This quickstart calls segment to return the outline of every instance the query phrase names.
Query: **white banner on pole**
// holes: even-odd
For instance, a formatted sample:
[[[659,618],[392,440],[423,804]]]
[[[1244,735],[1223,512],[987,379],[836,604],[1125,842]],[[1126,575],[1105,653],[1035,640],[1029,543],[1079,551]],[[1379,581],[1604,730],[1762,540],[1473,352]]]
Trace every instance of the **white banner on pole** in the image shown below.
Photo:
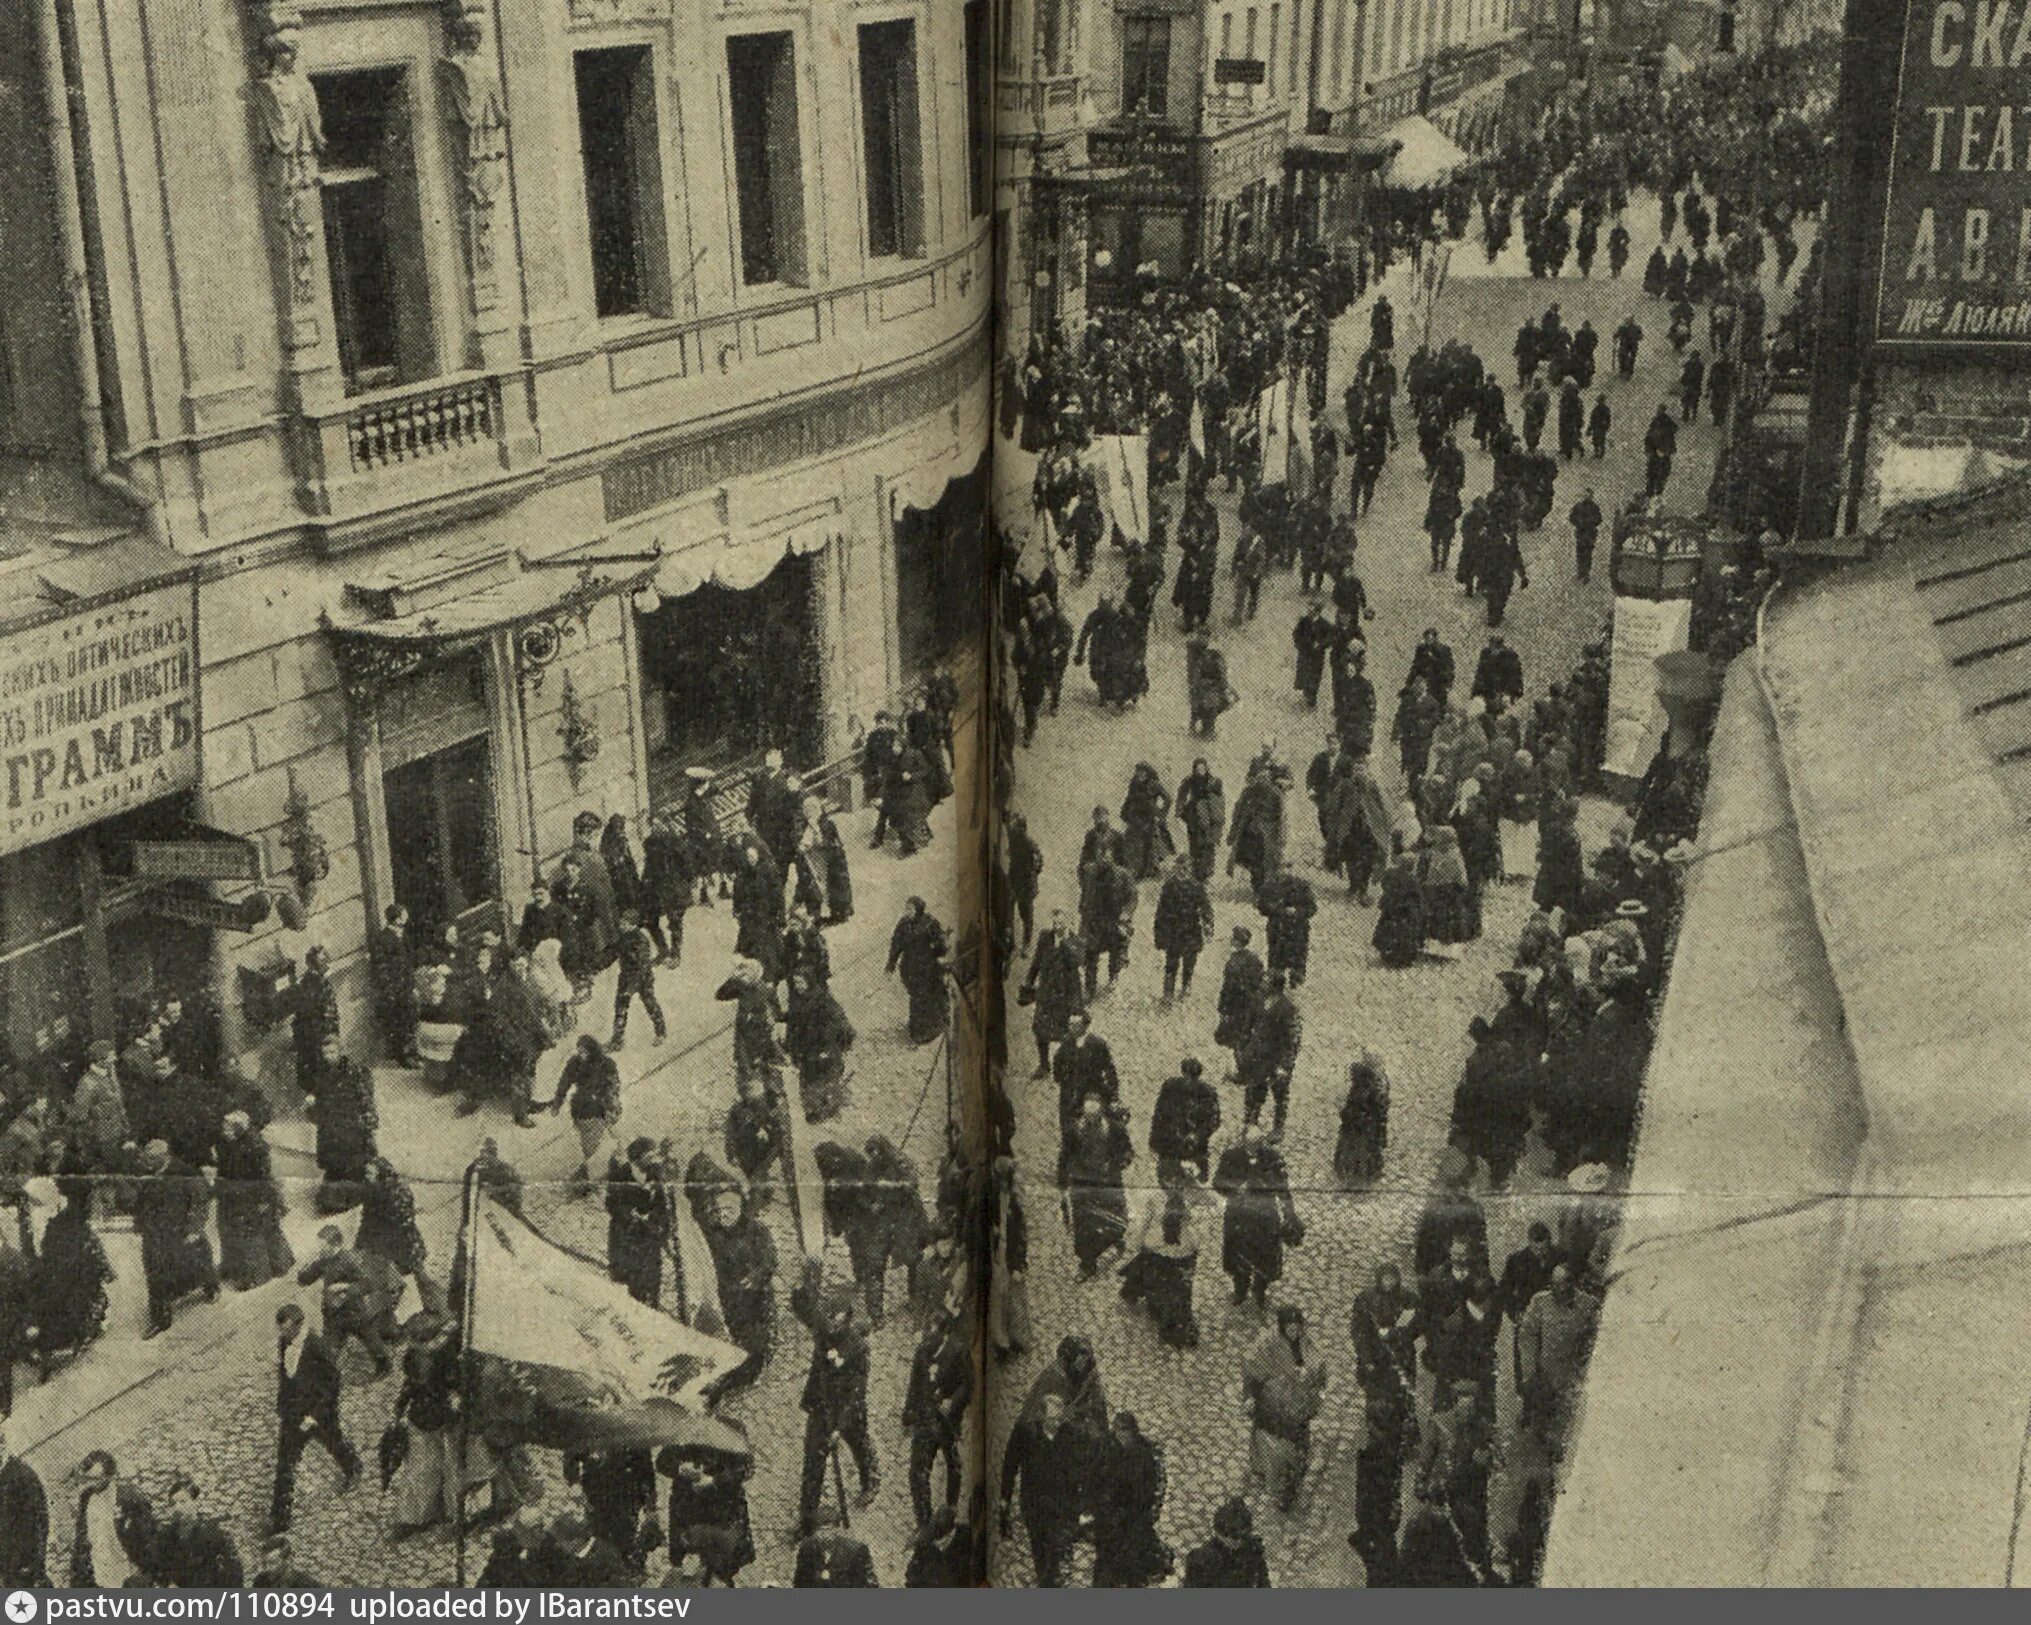
[[[1646,771],[1668,727],[1668,717],[1657,695],[1656,657],[1688,647],[1692,602],[1684,597],[1664,601],[1619,595],[1615,601],[1611,654],[1610,688],[1604,766],[1609,773],[1636,779]]]
[[[1140,542],[1148,539],[1148,441],[1144,435],[1094,436],[1087,459],[1098,483],[1104,512],[1129,540]]]
[[[1261,455],[1261,482],[1266,485],[1287,483],[1290,472],[1290,445],[1287,420],[1289,384],[1279,378],[1260,393],[1257,404],[1257,422]]]

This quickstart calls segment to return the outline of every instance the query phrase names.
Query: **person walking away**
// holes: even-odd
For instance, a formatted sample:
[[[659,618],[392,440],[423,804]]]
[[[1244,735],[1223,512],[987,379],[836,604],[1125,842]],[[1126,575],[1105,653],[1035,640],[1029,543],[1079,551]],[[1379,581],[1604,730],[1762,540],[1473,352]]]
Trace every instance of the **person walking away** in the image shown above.
[[[1603,518],[1602,512],[1590,485],[1569,512],[1569,521],[1573,529],[1577,580],[1585,583],[1590,577],[1594,553]]]
[[[1259,1309],[1265,1307],[1268,1289],[1282,1275],[1286,1240],[1296,1241],[1303,1233],[1292,1198],[1283,1159],[1265,1140],[1258,1125],[1244,1125],[1239,1142],[1222,1155],[1214,1176],[1213,1190],[1227,1200],[1223,1218],[1222,1266],[1233,1284],[1233,1302],[1239,1306],[1252,1295]]]
[[[654,1043],[661,1044],[667,1035],[667,1023],[655,989],[655,968],[659,960],[656,945],[633,907],[621,912],[613,1028],[608,1047],[616,1050],[623,1047],[631,1004],[638,998],[651,1019]]]
[[[1109,1432],[1096,1451],[1093,1465],[1094,1545],[1093,1587],[1100,1588],[1151,1586],[1169,1574],[1176,1558],[1159,1536],[1157,1527],[1166,1496],[1167,1480],[1162,1450],[1142,1433],[1137,1416],[1126,1410],[1116,1413]]]

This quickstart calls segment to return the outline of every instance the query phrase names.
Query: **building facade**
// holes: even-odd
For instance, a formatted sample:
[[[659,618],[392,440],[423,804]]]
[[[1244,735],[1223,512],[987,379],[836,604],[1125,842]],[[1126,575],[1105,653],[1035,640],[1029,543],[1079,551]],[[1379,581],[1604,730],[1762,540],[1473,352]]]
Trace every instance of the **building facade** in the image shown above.
[[[1092,28],[1084,0],[999,0],[996,17],[994,150],[996,171],[994,228],[997,304],[1004,348],[1020,354],[1029,336],[1063,323],[1075,330],[1083,318],[1088,254],[1086,233],[1087,159],[1086,122],[1091,110],[1086,47]]]
[[[422,927],[515,911],[585,809],[638,822],[690,765],[737,769],[771,746],[819,771],[961,639],[952,593],[978,533],[987,425],[991,74],[987,0],[812,0],[764,8],[696,0],[6,0],[7,53],[0,253],[10,291],[0,323],[1,574],[14,586],[0,631],[12,783],[1,849],[0,1023],[16,1056],[53,1055],[111,1027],[123,1002],[210,973],[233,1049],[257,1068],[276,1050],[273,999],[312,943],[328,951],[351,1013],[363,1009],[369,929],[397,902]],[[773,659],[787,635],[809,658]]]

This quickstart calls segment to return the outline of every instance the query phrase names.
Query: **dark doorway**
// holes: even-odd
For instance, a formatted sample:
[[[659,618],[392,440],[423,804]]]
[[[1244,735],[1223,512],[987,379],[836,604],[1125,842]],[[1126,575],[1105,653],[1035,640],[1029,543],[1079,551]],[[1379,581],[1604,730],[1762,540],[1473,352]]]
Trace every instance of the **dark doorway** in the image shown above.
[[[677,780],[688,766],[727,771],[756,761],[770,748],[780,749],[793,771],[819,766],[824,750],[822,677],[815,616],[817,571],[831,555],[788,556],[754,588],[740,590],[709,583],[681,597],[666,599],[654,613],[637,617],[646,707],[654,708],[649,720],[652,796],[659,805],[674,797]]]
[[[949,659],[963,644],[980,639],[985,612],[986,528],[988,496],[988,465],[985,459],[970,473],[952,482],[930,510],[905,509],[896,522],[899,647],[905,679],[913,679]]]
[[[383,778],[395,899],[410,911],[419,938],[499,900],[498,868],[494,827],[494,791],[488,739],[478,735],[389,770]]]

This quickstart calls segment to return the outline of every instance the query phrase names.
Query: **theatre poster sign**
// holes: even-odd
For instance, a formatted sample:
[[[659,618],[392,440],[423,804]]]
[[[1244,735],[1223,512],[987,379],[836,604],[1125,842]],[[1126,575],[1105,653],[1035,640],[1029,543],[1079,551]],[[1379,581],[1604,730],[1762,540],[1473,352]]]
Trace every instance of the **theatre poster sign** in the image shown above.
[[[0,856],[42,843],[197,783],[199,767],[195,583],[186,579],[0,636]]]
[[[2031,346],[2031,0],[1907,0],[1889,170],[1876,327],[1877,342],[1894,346],[2006,348],[2020,352]]]

